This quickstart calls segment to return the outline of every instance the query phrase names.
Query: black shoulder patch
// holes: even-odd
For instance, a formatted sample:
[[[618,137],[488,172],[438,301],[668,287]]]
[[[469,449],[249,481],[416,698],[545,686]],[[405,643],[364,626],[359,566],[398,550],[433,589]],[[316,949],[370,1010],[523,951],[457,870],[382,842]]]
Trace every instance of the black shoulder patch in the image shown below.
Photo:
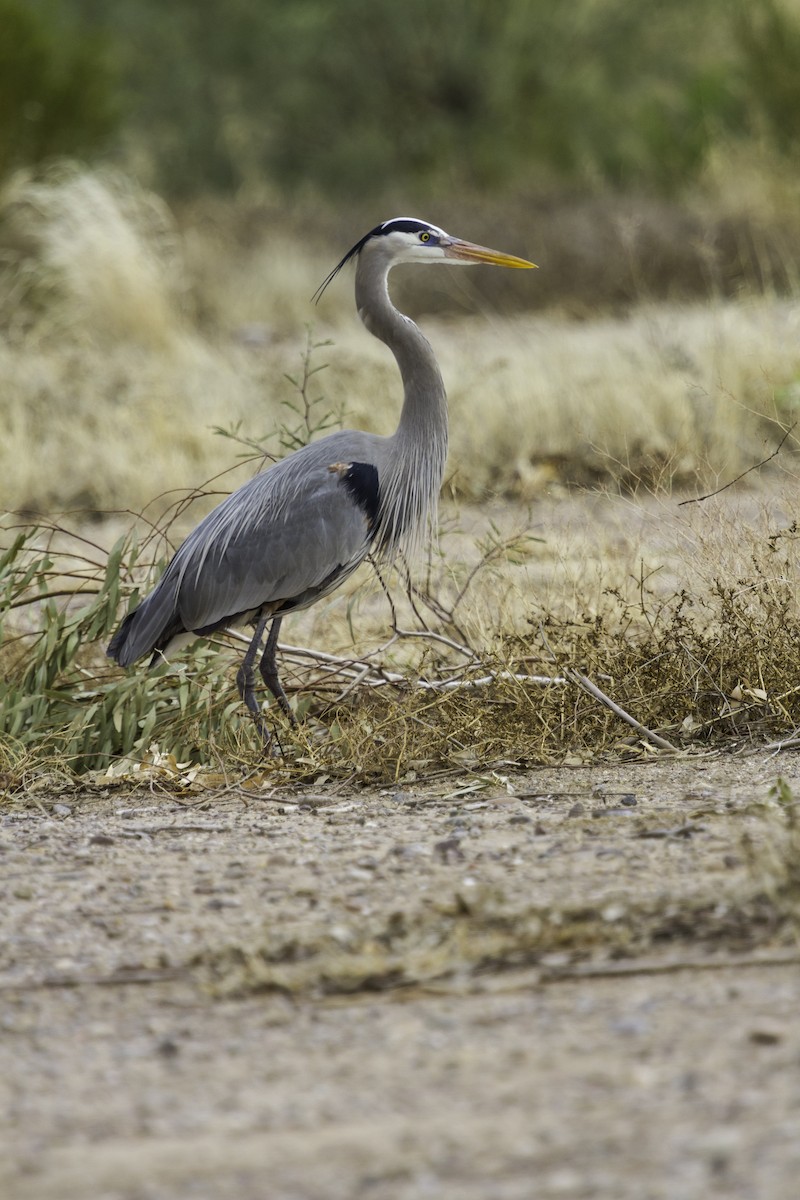
[[[348,465],[346,470],[342,471],[340,477],[356,504],[365,513],[370,531],[374,529],[378,517],[380,498],[378,471],[373,464],[354,462]]]

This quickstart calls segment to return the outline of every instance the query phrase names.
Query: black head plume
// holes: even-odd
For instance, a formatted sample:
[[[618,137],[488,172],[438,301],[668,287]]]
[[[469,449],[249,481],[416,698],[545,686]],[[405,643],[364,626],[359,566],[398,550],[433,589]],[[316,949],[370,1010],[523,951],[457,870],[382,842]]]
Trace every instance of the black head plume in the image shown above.
[[[344,266],[359,254],[367,242],[374,238],[386,235],[393,232],[406,232],[415,233],[427,230],[441,236],[443,231],[425,221],[413,218],[393,218],[379,224],[360,239],[345,255],[324,280],[312,296],[312,302],[318,303],[325,290]]]

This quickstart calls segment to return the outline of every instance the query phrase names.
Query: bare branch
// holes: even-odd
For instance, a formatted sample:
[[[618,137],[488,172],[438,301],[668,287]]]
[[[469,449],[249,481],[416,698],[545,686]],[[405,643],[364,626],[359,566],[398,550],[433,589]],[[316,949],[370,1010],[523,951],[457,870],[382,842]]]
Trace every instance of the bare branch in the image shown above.
[[[678,748],[661,736],[640,723],[637,719],[628,713],[617,704],[586,676],[575,670],[567,668],[566,673],[568,678],[607,707],[616,715],[626,722],[658,748],[678,752]]]
[[[339,656],[310,648],[281,643],[276,648],[289,659],[311,660],[327,676],[341,675],[346,685],[342,697],[360,686],[376,688],[401,685],[411,690],[438,691],[466,690],[484,687],[498,681],[512,681],[541,687],[566,684],[568,680],[563,676],[534,675],[503,670],[490,670],[478,677],[464,677],[465,665],[443,678],[417,679],[396,671],[392,671],[370,660],[383,653],[400,637],[420,637],[443,642],[471,658],[471,665],[484,665],[472,652],[441,635],[426,631],[397,631],[388,642],[359,658]],[[241,643],[249,643],[249,638],[233,629],[228,629],[224,632]]]
[[[751,466],[721,487],[711,492],[701,496],[687,499],[679,502],[679,506],[702,502],[719,494],[744,478],[747,474],[764,466],[778,455],[784,444],[798,423],[794,422],[785,432],[777,446],[768,457]]]

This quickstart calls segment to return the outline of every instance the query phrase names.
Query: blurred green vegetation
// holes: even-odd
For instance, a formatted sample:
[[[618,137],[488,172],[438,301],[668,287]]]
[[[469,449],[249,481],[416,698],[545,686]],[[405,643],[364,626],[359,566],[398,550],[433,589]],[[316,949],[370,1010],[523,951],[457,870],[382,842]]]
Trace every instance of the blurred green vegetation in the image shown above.
[[[35,11],[27,0],[0,0],[0,177],[18,166],[34,164],[55,155],[87,154],[104,146],[122,117],[117,90],[117,82],[110,56],[110,41],[97,32],[88,32],[80,22],[50,5]]]
[[[638,189],[672,197],[698,180],[713,146],[727,139],[758,139],[779,157],[796,156],[800,139],[800,12],[791,0],[661,0],[645,5],[623,0],[435,0],[231,0],[60,0],[0,0],[0,171],[21,160],[35,162],[49,154],[93,149],[116,117],[115,153],[143,179],[174,198],[234,189],[265,179],[282,191],[368,196],[405,186],[421,198],[447,191]]]

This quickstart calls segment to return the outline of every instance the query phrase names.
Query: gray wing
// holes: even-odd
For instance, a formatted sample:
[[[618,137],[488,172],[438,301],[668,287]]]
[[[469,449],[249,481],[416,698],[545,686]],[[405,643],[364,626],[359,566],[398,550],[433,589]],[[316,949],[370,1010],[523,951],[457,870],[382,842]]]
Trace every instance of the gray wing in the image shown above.
[[[362,455],[376,447],[353,444],[364,439],[333,435],[288,457],[254,478],[222,502],[189,536],[172,561],[162,583],[177,586],[177,612],[186,630],[200,630],[271,603],[287,611],[304,606],[332,589],[363,560],[368,553],[377,502],[377,467],[366,463],[374,473],[375,495],[369,496],[361,478],[353,478],[353,451]]]
[[[374,532],[379,502],[379,480],[387,439],[354,431],[342,431],[297,451],[248,482],[227,498],[201,522],[183,543],[153,590],[133,613],[127,616],[109,644],[107,653],[124,667],[156,649],[163,649],[172,638],[185,631],[207,633],[222,625],[250,615],[268,604],[276,611],[288,612],[308,605],[332,590],[366,558]]]

